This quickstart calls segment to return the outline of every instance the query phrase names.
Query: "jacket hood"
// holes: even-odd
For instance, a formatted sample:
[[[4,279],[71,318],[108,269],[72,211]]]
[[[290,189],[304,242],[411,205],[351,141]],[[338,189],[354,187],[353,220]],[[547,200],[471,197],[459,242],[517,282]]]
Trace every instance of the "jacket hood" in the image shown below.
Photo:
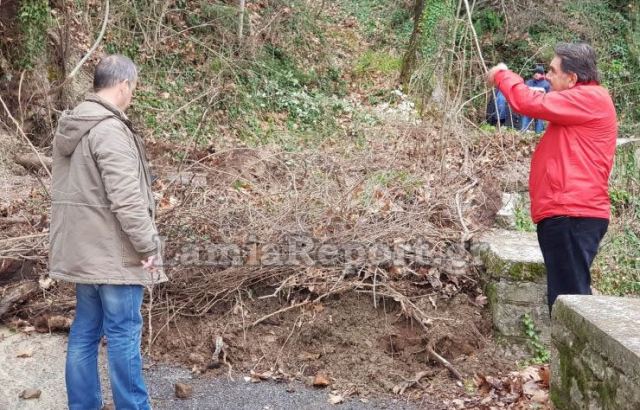
[[[74,151],[81,139],[94,127],[101,122],[109,118],[117,118],[122,119],[123,115],[119,113],[117,109],[95,95],[89,95],[84,102],[79,105],[73,110],[64,112],[59,120],[57,130],[54,139],[54,145],[60,154],[64,156],[70,156]]]

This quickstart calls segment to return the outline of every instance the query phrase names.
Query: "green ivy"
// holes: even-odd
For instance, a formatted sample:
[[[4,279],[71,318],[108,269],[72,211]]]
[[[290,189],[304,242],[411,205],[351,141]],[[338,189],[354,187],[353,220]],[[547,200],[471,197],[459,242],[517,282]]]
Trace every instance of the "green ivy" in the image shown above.
[[[532,354],[532,358],[527,361],[528,364],[544,364],[549,363],[550,357],[550,353],[548,349],[542,341],[540,335],[532,318],[530,315],[525,313],[522,318],[523,332]]]
[[[33,68],[37,59],[43,52],[45,47],[46,31],[50,21],[50,9],[48,0],[22,0],[20,6],[18,17],[20,24],[22,39],[22,46],[20,64],[23,68]]]
[[[523,201],[519,201],[514,209],[515,224],[518,231],[527,232],[536,232],[536,225],[532,222],[531,217]]]
[[[455,4],[449,0],[427,0],[424,9],[420,30],[422,34],[421,45],[421,51],[424,59],[435,56],[444,44],[443,41],[448,41],[450,35],[443,35],[443,31],[448,33],[453,24],[451,24],[455,14]]]

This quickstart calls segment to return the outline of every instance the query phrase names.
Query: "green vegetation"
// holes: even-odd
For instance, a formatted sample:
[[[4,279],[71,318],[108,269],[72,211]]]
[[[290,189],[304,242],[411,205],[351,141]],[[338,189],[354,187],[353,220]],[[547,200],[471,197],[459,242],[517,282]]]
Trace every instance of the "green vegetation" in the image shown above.
[[[528,78],[535,63],[547,65],[553,56],[553,47],[559,41],[588,41],[597,49],[602,83],[609,89],[614,99],[621,124],[622,135],[637,133],[640,122],[640,83],[637,78],[637,74],[640,70],[640,31],[638,27],[637,6],[622,1],[579,0],[571,0],[558,5],[552,9],[531,5],[520,5],[512,10],[507,10],[507,20],[500,6],[483,8],[474,15],[474,25],[482,39],[483,49],[486,58],[492,64],[503,60],[513,69]]]
[[[607,234],[595,263],[595,285],[598,290],[606,294],[619,295],[640,295],[640,234],[631,227],[621,227],[613,226]]]
[[[640,164],[637,155],[640,151],[638,147],[633,145],[626,148],[619,148],[617,154],[610,185],[610,196],[612,207],[612,216],[609,228],[593,266],[594,285],[601,293],[616,295],[640,295]]]
[[[544,364],[549,363],[550,357],[550,353],[547,347],[542,341],[540,337],[540,333],[537,329],[533,320],[529,314],[524,314],[522,318],[523,329],[523,333],[526,339],[531,352],[532,356],[527,362],[528,365],[533,364]]]
[[[355,63],[354,72],[357,76],[362,77],[372,74],[377,74],[390,75],[397,74],[401,65],[401,61],[399,57],[384,52],[368,50],[362,55],[361,55]]]
[[[19,64],[22,68],[33,68],[35,61],[41,56],[44,51],[46,43],[46,31],[50,22],[50,9],[48,0],[21,0],[18,17],[20,25],[22,46],[20,51]]]
[[[347,14],[354,17],[366,37],[372,44],[374,49],[387,48],[402,48],[406,46],[413,28],[413,24],[411,12],[411,3],[406,7],[398,4],[398,2],[386,0],[337,0],[341,7]]]
[[[105,48],[109,53],[122,52],[141,65],[143,76],[132,115],[139,117],[153,136],[175,142],[207,146],[224,137],[239,140],[253,146],[274,143],[293,151],[302,146],[318,144],[337,133],[337,119],[352,109],[341,100],[346,91],[342,65],[328,64],[329,47],[324,30],[319,26],[325,22],[314,17],[319,12],[300,1],[274,1],[262,13],[265,19],[275,20],[264,27],[246,27],[246,31],[265,30],[266,38],[259,43],[245,44],[237,37],[237,8],[217,2],[190,2],[178,1],[160,35],[154,34],[155,26],[146,27],[137,17],[145,11],[154,12],[154,7],[122,2],[116,4],[122,29],[111,32],[105,40]],[[378,56],[373,54],[359,66],[361,70],[378,69]],[[382,69],[392,71],[393,63],[382,63],[392,65]]]
[[[526,232],[536,232],[536,225],[532,222],[530,213],[524,201],[520,200],[515,206],[514,211],[516,230]]]

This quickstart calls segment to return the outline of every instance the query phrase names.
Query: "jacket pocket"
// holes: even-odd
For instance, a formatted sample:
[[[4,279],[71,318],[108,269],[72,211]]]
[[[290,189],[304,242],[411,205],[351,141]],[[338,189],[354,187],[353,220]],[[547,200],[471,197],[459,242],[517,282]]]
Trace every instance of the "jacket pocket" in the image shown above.
[[[142,261],[140,256],[133,246],[131,242],[125,232],[120,228],[120,237],[122,257],[122,265],[126,267],[135,266],[142,266]]]
[[[550,160],[545,170],[545,181],[549,186],[549,190],[555,194],[562,192],[563,188],[563,175],[560,174],[559,168],[557,164],[554,160]]]

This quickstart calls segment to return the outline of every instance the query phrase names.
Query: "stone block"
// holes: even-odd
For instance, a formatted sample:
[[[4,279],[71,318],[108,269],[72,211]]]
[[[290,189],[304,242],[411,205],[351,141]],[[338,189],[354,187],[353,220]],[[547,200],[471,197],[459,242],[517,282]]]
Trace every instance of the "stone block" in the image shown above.
[[[516,229],[516,209],[521,200],[521,194],[517,193],[502,193],[502,206],[496,214],[496,225],[501,228],[506,229]]]
[[[519,232],[503,230],[493,230],[483,234],[473,242],[471,252],[480,258],[484,264],[488,276],[492,279],[498,279],[503,278],[515,281],[529,281],[536,282],[544,280],[546,273],[543,257],[538,244],[536,233],[530,232]]]
[[[497,301],[499,302],[489,305],[492,313],[494,328],[499,335],[512,341],[522,343],[526,342],[523,325],[523,317],[526,313],[531,317],[537,330],[540,331],[540,336],[542,340],[548,342],[550,339],[550,324],[548,308],[546,304],[530,304],[524,305]]]
[[[552,343],[551,380],[551,396],[556,408],[567,409],[640,409],[640,299],[603,296],[561,295],[554,306],[551,335]]]
[[[497,301],[503,303],[527,305],[534,305],[547,304],[547,288],[545,282],[513,282],[504,279],[493,283],[495,290]]]

